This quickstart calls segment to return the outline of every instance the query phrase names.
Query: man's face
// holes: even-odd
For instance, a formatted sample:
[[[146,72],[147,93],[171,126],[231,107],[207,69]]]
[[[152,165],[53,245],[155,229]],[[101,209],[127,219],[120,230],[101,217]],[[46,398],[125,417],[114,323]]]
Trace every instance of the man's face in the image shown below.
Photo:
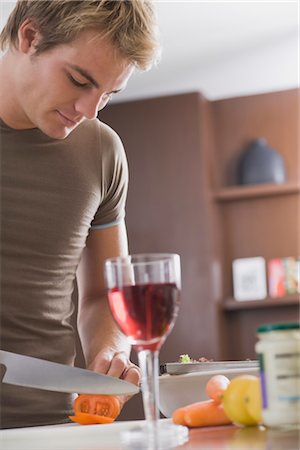
[[[121,57],[110,43],[106,41],[93,31],[87,31],[82,33],[78,39],[67,45],[61,45],[37,56],[32,50],[22,55],[18,68],[15,72],[16,88],[15,96],[21,114],[19,128],[39,128],[48,136],[58,139],[63,139],[83,120],[96,118],[98,111],[106,105],[111,95],[124,88],[134,68],[125,59]]]

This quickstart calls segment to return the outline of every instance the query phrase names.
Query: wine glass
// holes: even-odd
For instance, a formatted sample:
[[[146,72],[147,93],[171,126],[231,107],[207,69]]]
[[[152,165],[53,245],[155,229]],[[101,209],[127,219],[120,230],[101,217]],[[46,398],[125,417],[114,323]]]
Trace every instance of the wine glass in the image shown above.
[[[105,275],[108,292],[108,300],[111,312],[120,329],[126,336],[137,353],[141,374],[141,384],[146,426],[132,430],[123,436],[130,448],[143,448],[154,449],[165,448],[170,445],[179,445],[187,440],[188,430],[184,427],[159,420],[158,402],[159,396],[159,351],[167,336],[171,331],[178,314],[181,285],[180,258],[178,254],[162,254],[150,253],[125,256],[108,259],[105,263]]]

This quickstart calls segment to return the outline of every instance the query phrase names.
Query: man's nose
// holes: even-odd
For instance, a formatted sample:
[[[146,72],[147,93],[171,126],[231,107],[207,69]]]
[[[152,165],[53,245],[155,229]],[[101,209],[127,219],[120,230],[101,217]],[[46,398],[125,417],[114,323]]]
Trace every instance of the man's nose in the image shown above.
[[[75,104],[75,110],[88,119],[93,119],[97,118],[98,113],[107,103],[108,99],[104,93],[98,94],[100,93],[94,94],[96,93],[90,93],[87,95],[83,95]]]

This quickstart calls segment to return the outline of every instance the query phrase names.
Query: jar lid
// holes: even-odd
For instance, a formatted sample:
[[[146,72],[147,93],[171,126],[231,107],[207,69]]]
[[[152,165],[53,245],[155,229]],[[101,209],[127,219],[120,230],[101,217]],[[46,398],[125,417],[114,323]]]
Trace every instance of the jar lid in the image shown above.
[[[264,324],[258,327],[256,331],[258,332],[256,333],[263,333],[273,331],[282,331],[289,330],[300,329],[300,323],[293,322],[295,323],[286,323],[268,324]]]

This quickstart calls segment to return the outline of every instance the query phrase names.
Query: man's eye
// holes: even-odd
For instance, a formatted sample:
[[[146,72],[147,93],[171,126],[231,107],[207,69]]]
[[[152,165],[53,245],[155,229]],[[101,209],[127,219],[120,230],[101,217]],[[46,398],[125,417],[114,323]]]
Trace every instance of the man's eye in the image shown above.
[[[107,93],[103,95],[105,101],[108,100],[108,102],[111,98],[113,94],[114,93]]]
[[[85,88],[89,86],[89,84],[87,83],[82,83],[78,81],[70,75],[69,74],[69,78],[72,83],[76,86],[78,87]]]

